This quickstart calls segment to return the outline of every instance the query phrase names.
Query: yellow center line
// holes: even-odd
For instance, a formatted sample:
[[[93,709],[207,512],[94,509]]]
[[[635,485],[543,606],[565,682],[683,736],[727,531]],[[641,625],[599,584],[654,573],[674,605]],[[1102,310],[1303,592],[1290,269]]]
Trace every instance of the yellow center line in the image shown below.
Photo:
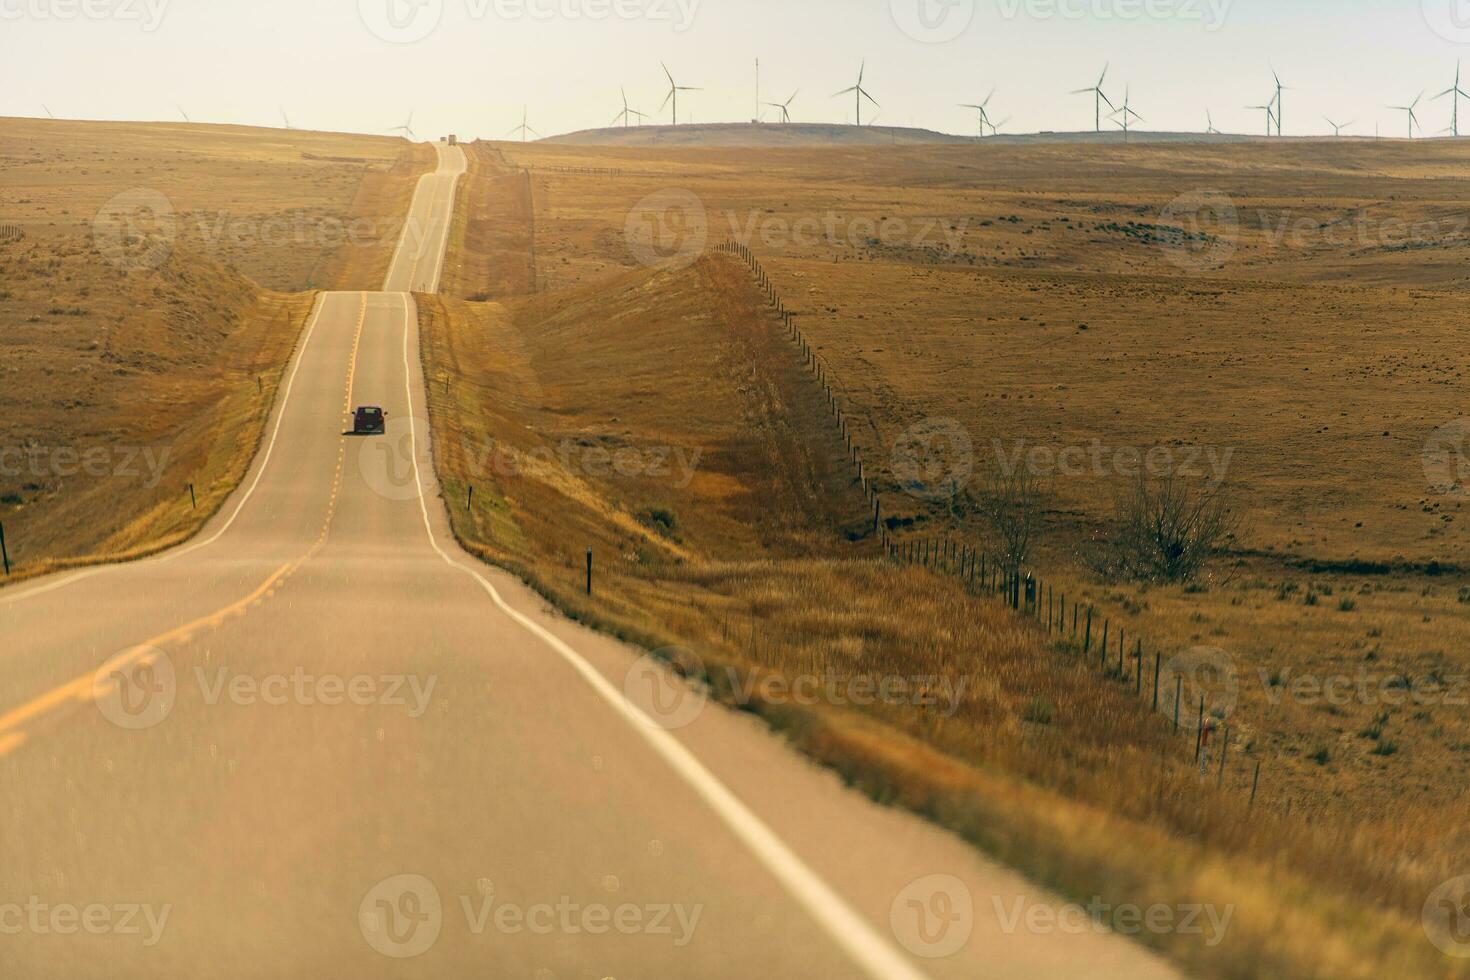
[[[243,611],[262,597],[284,577],[300,565],[302,558],[279,568],[254,591],[246,597],[201,618],[144,641],[127,651],[125,656],[108,662],[114,667],[125,668],[151,655],[150,649],[188,638],[196,630],[216,627],[231,615]],[[5,714],[0,716],[0,735],[6,735],[22,724],[71,701],[90,700],[96,672],[92,671],[60,686],[45,694]],[[5,754],[6,742],[0,742],[0,756]]]
[[[354,340],[349,365],[344,412],[349,415],[353,409],[353,398],[355,386],[355,372],[357,364],[357,357],[366,317],[368,305],[368,293],[363,291],[359,316],[355,331]]]
[[[198,631],[217,628],[232,616],[240,615],[270,596],[325,546],[340,498],[344,473],[345,451],[339,451],[326,517],[320,535],[305,554],[280,566],[254,590],[243,598],[200,618],[145,640],[106,662],[113,671],[155,658],[154,650],[168,644],[187,642]],[[97,670],[92,670],[0,716],[0,759],[27,743],[28,733],[19,729],[27,723],[72,703],[89,701],[93,699]],[[368,294],[364,292],[349,370],[347,389],[349,404],[361,336],[366,316]]]

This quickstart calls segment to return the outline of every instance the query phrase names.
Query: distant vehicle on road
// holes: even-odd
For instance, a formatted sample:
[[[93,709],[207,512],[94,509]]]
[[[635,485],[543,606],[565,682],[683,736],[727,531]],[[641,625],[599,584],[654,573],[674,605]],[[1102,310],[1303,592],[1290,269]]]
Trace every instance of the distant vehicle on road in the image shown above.
[[[386,430],[386,423],[387,415],[382,408],[374,406],[361,406],[354,411],[354,420],[353,435],[384,434]]]

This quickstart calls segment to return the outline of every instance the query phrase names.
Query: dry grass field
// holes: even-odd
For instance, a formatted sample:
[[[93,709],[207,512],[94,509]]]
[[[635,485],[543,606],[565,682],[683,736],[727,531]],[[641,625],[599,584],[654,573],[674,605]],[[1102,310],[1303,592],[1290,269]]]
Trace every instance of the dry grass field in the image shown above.
[[[1437,491],[1421,457],[1433,430],[1457,419],[1459,258],[1470,238],[1453,220],[1470,190],[1455,174],[1467,154],[1453,146],[1363,143],[764,150],[616,150],[538,146],[481,147],[466,201],[486,182],[521,188],[504,164],[531,167],[530,207],[485,199],[456,229],[445,301],[425,303],[424,340],[439,469],[460,539],[487,558],[520,570],[572,613],[655,648],[678,644],[698,652],[671,656],[877,796],[923,811],[1075,897],[1206,899],[1239,907],[1230,941],[1210,949],[1179,935],[1149,938],[1205,976],[1459,976],[1463,966],[1430,946],[1418,921],[1428,892],[1464,869],[1462,769],[1470,752],[1463,547],[1458,495]],[[949,577],[883,563],[821,396],[740,264],[721,254],[650,268],[637,244],[649,205],[691,231],[689,196],[705,216],[708,243],[745,235],[829,371],[899,542],[948,538],[993,547],[965,489],[954,500],[907,492],[891,461],[908,428],[931,419],[955,419],[973,446],[966,459],[937,446],[939,476],[979,475],[1021,449],[1083,447],[1086,473],[1051,474],[1037,572],[1167,658],[1199,644],[1223,649],[1238,677],[1226,778],[1192,776],[1194,742],[1060,643]],[[1124,482],[1114,448],[1223,462],[1232,502],[1248,519],[1230,554],[1191,589],[1100,581],[1080,560]],[[857,708],[740,693],[751,677],[922,678],[923,696]],[[1168,210],[1177,197],[1202,187],[1229,197],[1234,219],[1204,224]],[[486,255],[518,252],[532,276],[494,280]],[[597,553],[597,594],[580,595],[584,548]],[[1256,763],[1263,771],[1258,804],[1247,807]],[[1344,678],[1328,695],[1300,685]],[[1110,451],[1091,465],[1093,439]]]
[[[0,510],[17,579],[78,562],[144,553],[185,539],[225,500],[251,459],[281,373],[311,308],[313,287],[374,287],[384,274],[415,177],[432,162],[432,150],[389,139],[202,126],[99,124],[7,119],[0,140],[0,304],[5,383],[0,398]]]

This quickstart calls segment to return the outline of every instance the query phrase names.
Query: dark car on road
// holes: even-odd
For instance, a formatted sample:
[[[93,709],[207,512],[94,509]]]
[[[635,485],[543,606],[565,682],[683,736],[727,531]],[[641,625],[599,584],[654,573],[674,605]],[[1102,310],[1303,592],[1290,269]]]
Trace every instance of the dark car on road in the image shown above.
[[[381,434],[385,433],[387,415],[380,407],[372,406],[362,406],[355,409],[353,432],[356,435]]]

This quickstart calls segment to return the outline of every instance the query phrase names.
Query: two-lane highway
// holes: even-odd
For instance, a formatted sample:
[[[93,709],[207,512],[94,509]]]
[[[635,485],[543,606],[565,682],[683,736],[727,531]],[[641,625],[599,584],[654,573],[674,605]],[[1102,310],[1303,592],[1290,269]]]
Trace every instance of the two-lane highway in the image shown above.
[[[453,544],[432,469],[412,293],[438,289],[464,154],[440,146],[440,168],[421,181],[383,292],[324,294],[303,334],[258,457],[240,489],[194,544],[151,560],[37,581],[0,596],[0,977],[112,978],[633,977],[1171,977],[1173,971],[1137,947],[1106,935],[1019,928],[1008,914],[1047,895],[920,820],[873,805],[791,752],[750,719],[711,706],[675,732],[657,723],[626,678],[640,666],[638,652],[565,621],[508,574],[480,565]],[[391,417],[386,435],[358,439],[342,433],[353,404],[381,404]]]

